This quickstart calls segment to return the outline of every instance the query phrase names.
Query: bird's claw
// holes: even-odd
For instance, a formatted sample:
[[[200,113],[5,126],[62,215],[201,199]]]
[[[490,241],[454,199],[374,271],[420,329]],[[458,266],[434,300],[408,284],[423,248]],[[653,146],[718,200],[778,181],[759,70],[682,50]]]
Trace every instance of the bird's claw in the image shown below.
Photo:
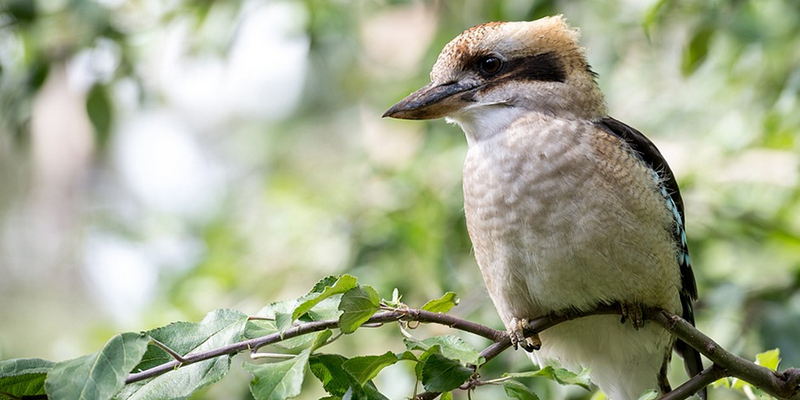
[[[525,337],[524,330],[528,325],[528,319],[518,319],[515,317],[509,322],[508,335],[515,350],[521,347],[528,352],[532,352],[541,348],[541,342],[537,334],[535,334],[529,337]]]
[[[643,327],[644,325],[643,309],[641,305],[633,303],[621,303],[621,310],[622,316],[620,322],[624,324],[629,318],[634,328],[637,330]]]

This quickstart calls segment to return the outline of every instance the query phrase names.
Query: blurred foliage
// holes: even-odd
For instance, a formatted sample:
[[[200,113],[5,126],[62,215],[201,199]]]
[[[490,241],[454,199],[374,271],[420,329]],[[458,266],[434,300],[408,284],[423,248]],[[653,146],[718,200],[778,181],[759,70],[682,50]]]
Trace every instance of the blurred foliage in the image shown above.
[[[800,139],[800,3],[791,0],[629,1],[582,2],[556,1],[238,1],[6,0],[0,4],[0,264],[0,357],[64,359],[96,350],[115,332],[158,326],[173,320],[198,320],[211,309],[230,307],[253,312],[268,302],[295,297],[323,275],[347,272],[387,293],[397,286],[412,306],[451,290],[463,298],[456,315],[500,327],[471,255],[462,212],[460,173],[466,145],[459,130],[440,121],[417,123],[380,120],[381,111],[427,81],[427,74],[443,45],[469,26],[490,20],[524,20],[561,12],[584,33],[582,39],[613,115],[646,133],[659,145],[678,176],[685,200],[690,248],[702,298],[696,309],[699,327],[725,347],[750,359],[764,349],[781,348],[782,367],[800,366]],[[173,149],[167,139],[145,142],[146,152],[133,153],[131,142],[153,136],[181,133],[202,168],[185,176],[199,180],[200,190],[181,205],[163,206],[188,191],[178,178],[155,201],[138,185],[157,184],[185,164],[157,164],[158,154]],[[263,76],[290,83],[287,70],[301,77],[294,86],[240,84],[233,94],[226,92],[256,56],[266,59]],[[258,13],[279,15],[273,35],[243,57],[237,51]],[[387,351],[386,332],[341,340],[349,355],[379,354]],[[249,397],[242,374],[204,392],[206,397]],[[484,375],[528,367],[527,358],[511,354],[488,365]],[[587,391],[537,386],[541,398],[588,398]],[[98,266],[91,262],[108,242],[130,257]],[[375,384],[392,397],[388,388],[409,373],[393,366],[380,374]],[[116,292],[104,279],[115,278],[136,287]],[[140,268],[122,269],[131,258],[153,268],[149,276]],[[110,308],[109,290],[129,308]],[[252,97],[263,99],[263,106],[238,103]],[[721,388],[715,398],[740,396]],[[673,382],[684,379],[676,362]],[[285,42],[301,57],[284,53]]]

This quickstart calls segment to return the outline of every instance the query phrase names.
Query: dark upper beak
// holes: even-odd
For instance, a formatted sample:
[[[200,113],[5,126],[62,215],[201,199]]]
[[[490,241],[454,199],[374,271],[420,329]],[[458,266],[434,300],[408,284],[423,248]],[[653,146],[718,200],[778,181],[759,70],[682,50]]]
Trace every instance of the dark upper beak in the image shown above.
[[[432,82],[414,92],[387,110],[382,117],[387,117],[416,120],[441,118],[463,107],[471,102],[469,92],[476,88],[478,85],[467,83],[457,82],[453,82],[437,85]]]

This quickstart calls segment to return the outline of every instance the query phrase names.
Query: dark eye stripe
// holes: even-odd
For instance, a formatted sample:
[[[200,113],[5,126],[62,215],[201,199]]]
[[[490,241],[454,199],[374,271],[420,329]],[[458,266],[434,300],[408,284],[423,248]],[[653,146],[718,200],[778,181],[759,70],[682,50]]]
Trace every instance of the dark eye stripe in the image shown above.
[[[556,55],[551,52],[547,52],[523,58],[509,60],[505,70],[508,71],[495,79],[500,80],[529,80],[555,82],[564,82],[566,79],[566,71]]]

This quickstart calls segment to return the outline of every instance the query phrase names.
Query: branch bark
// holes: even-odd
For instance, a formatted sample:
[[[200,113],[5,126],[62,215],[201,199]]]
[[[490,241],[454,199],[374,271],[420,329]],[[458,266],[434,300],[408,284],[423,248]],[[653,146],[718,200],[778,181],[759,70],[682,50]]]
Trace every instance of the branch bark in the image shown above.
[[[685,399],[716,380],[727,376],[739,378],[775,397],[787,400],[800,400],[800,369],[790,368],[782,372],[772,371],[728,352],[681,317],[659,309],[646,309],[644,313],[645,318],[659,324],[676,337],[682,340],[712,361],[713,365],[670,392],[663,395],[659,400],[680,400]],[[192,354],[146,370],[128,375],[126,384],[142,381],[190,364],[225,355],[230,355],[244,351],[254,351],[261,347],[299,336],[338,327],[338,320],[327,320],[300,324],[286,331],[235,343],[213,350]],[[434,313],[418,309],[396,309],[378,313],[369,319],[365,324],[380,324],[402,320],[440,324],[487,338],[494,342],[480,353],[487,362],[511,346],[508,333],[446,314]],[[571,312],[544,316],[530,320],[523,334],[531,336],[563,322],[594,315],[621,314],[621,307],[616,304],[599,306],[587,312]],[[419,400],[431,400],[437,398],[441,393],[425,392],[414,397]]]

